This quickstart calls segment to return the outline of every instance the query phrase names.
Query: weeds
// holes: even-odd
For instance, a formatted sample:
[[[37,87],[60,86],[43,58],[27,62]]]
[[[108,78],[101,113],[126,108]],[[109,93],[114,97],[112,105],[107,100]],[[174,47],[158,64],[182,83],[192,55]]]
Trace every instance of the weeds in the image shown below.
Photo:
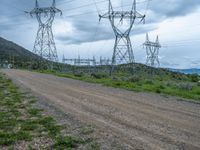
[[[19,141],[24,141],[28,143],[28,149],[35,149],[31,142],[36,138],[43,137],[52,139],[53,143],[49,143],[48,147],[41,147],[41,149],[50,149],[54,146],[54,149],[72,149],[80,144],[84,144],[83,140],[74,137],[68,136],[62,136],[61,132],[64,126],[57,124],[53,117],[45,116],[42,113],[43,110],[35,108],[34,104],[36,101],[34,97],[30,97],[26,100],[26,93],[20,93],[18,89],[12,82],[10,79],[6,78],[6,76],[0,73],[0,149],[7,146],[7,149],[16,149],[15,144],[21,142]]]

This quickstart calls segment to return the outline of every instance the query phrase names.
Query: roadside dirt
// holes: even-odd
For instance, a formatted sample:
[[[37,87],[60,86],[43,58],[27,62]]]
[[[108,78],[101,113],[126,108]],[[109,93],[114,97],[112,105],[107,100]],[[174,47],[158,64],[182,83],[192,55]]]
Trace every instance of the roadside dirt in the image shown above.
[[[179,100],[177,98],[169,97],[165,97],[160,95],[148,93],[139,93],[92,84],[65,78],[61,78],[49,75],[17,70],[2,70],[2,72],[6,73],[14,82],[23,86],[30,90],[35,95],[40,98],[43,107],[52,106],[48,109],[52,109],[52,114],[54,108],[59,112],[71,117],[64,117],[65,115],[60,116],[61,120],[63,121],[71,122],[71,125],[75,127],[84,124],[95,126],[95,130],[93,136],[98,140],[101,145],[101,149],[137,149],[158,150],[162,149],[169,150],[175,149],[186,150],[200,150],[200,104],[193,103]]]

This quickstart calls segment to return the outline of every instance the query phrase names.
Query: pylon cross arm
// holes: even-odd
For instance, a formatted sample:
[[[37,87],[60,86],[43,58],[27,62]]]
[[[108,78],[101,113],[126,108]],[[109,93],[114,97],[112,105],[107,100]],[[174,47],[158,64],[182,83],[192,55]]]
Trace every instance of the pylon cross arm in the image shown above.
[[[50,8],[37,8],[33,9],[30,13],[32,15],[34,14],[38,14],[45,13],[43,14],[52,12],[57,13],[61,13],[62,15],[62,11],[56,8],[52,8],[54,7]]]
[[[113,12],[102,14],[104,15],[99,15],[100,18],[121,18],[119,19],[123,18],[127,19],[128,18],[132,18],[136,19],[136,18],[140,19],[144,19],[145,17],[145,15],[141,15],[141,14],[137,12],[135,13],[132,11],[113,11]]]

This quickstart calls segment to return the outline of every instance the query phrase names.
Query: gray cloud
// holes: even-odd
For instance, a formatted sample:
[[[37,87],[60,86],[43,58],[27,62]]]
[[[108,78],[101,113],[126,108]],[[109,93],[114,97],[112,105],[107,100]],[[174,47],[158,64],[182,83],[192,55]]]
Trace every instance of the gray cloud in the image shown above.
[[[155,13],[161,16],[164,16],[168,18],[171,17],[183,16],[193,12],[200,6],[200,0],[168,0],[163,1],[157,0],[153,0],[151,3],[151,7],[150,9]]]
[[[63,15],[66,16],[70,16],[70,15],[86,13],[85,15],[70,17],[66,17],[66,20],[72,23],[72,24],[75,29],[73,34],[62,36],[64,35],[57,35],[56,39],[65,43],[69,44],[79,44],[87,42],[92,42],[111,39],[114,37],[113,32],[109,23],[108,20],[102,20],[104,26],[98,24],[98,16],[96,12],[95,14],[96,9],[94,5],[88,5],[87,7],[77,8],[78,6],[82,6],[87,4],[91,4],[94,1],[86,0],[86,2],[74,1],[69,3],[69,1],[62,0],[57,2],[57,7],[63,10]],[[149,15],[147,15],[147,26],[142,26],[138,28],[134,28],[132,34],[133,35],[139,34],[154,30],[156,29],[156,25],[152,23],[160,22],[165,19],[168,18],[186,15],[194,11],[198,8],[200,4],[200,0],[191,0],[193,1],[185,0],[166,0],[162,1],[158,0],[151,0],[149,10]],[[17,27],[25,22],[25,25],[28,24],[27,20],[29,19],[24,15],[22,10],[29,10],[33,9],[34,5],[34,0],[28,2],[24,0],[17,0],[4,1],[2,6],[1,4],[0,8],[3,12],[0,17],[8,17],[8,21],[0,24],[1,30],[9,30]],[[107,6],[107,2],[100,3],[96,0],[97,6],[100,10],[106,10]],[[39,3],[42,6],[47,6],[51,4],[51,0],[45,1],[40,0]],[[137,4],[142,13],[146,7],[146,3]],[[121,1],[120,3],[119,0],[112,0],[114,7],[121,5]],[[127,6],[127,4],[131,4],[130,0],[123,0],[123,4]],[[12,11],[8,11],[7,8],[9,5]],[[131,5],[123,8],[130,9]],[[23,15],[20,15],[15,15],[19,13]],[[91,13],[86,14],[90,11]]]
[[[133,28],[132,36],[133,35],[144,33],[150,31],[155,30],[157,26],[152,23],[158,23],[164,20],[164,19],[181,16],[186,15],[193,12],[194,11],[198,8],[200,4],[200,0],[186,1],[188,0],[167,0],[163,1],[157,0],[152,0],[154,1],[150,1],[149,14],[151,16],[147,16],[147,26],[142,26],[138,28]],[[93,22],[98,22],[98,15],[93,13],[90,14],[86,15],[83,20],[83,16],[72,18],[69,20],[72,22],[73,26],[75,29],[74,35],[67,36],[57,36],[57,39],[63,41],[68,44],[79,44],[87,42],[93,42],[102,40],[106,40],[114,38],[114,35],[108,20],[102,20],[103,24],[106,23],[106,26],[99,25]],[[90,11],[94,11],[95,13],[95,7],[88,7],[87,10],[83,10],[86,12]],[[144,9],[146,4],[144,3],[143,2],[144,6],[142,8],[141,5],[140,4],[141,10],[141,12],[144,12],[143,8]],[[125,0],[124,4],[130,4],[130,0]],[[98,7],[102,6],[100,7],[107,8],[105,2],[103,7],[103,4],[98,6]],[[96,30],[97,29],[99,30],[95,36]],[[93,21],[92,23],[89,21]]]

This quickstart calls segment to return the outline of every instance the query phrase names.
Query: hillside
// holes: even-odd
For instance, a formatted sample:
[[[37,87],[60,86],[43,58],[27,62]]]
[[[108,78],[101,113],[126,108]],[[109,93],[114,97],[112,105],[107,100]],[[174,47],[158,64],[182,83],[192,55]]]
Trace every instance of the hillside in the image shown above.
[[[38,68],[39,64],[40,57],[36,55],[24,48],[12,42],[0,37],[0,63],[3,64],[7,61],[8,63],[13,65],[16,68],[30,68],[34,69]],[[44,61],[43,59],[42,61]]]

